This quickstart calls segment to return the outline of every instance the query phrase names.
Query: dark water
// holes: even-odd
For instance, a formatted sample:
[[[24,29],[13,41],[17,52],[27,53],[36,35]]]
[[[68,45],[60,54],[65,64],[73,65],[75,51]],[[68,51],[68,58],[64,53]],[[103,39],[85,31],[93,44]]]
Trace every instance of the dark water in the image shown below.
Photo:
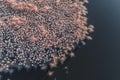
[[[78,49],[78,53],[80,53],[80,55],[76,60],[71,63],[72,67],[72,72],[71,70],[70,76],[68,80],[120,80],[120,0],[90,0],[90,4],[88,5],[89,11],[89,22],[93,24],[94,24],[95,28],[95,33],[93,34],[94,38],[93,41],[89,41],[85,47],[82,47],[79,51]]]
[[[65,65],[68,65],[68,70],[69,72],[66,76],[65,71],[64,69],[63,71],[63,66],[61,66],[57,69],[57,73],[55,73],[56,78],[58,78],[55,80],[120,80],[120,0],[89,0],[91,4],[87,5],[89,12],[89,20],[88,22],[93,24],[95,27],[95,31],[92,35],[94,39],[91,41],[87,41],[87,45],[76,51],[77,54],[75,58],[69,61],[67,61]],[[15,74],[14,74],[13,78],[15,75],[17,79],[15,80],[53,80],[53,78],[51,78],[51,79],[46,76],[45,75],[46,72],[44,71],[40,73],[40,70],[38,69],[36,70],[32,70],[27,72],[23,72]]]

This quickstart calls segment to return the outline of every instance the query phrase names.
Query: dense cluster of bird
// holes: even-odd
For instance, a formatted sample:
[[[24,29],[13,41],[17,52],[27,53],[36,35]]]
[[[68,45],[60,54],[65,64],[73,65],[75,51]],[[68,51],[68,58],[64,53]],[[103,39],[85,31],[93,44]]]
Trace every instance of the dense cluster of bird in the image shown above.
[[[48,66],[52,67],[56,67],[58,62],[64,62],[66,58],[66,55],[70,55],[72,57],[75,55],[72,51],[80,41],[84,41],[86,39],[92,39],[89,35],[90,32],[93,32],[93,28],[94,28],[92,25],[88,26],[87,22],[87,18],[86,16],[88,12],[84,4],[88,2],[87,0],[0,0],[0,72],[6,71],[10,71],[11,66],[12,67],[16,67],[18,68],[22,66],[28,68],[32,66],[40,66],[42,70],[43,69],[44,69]]]

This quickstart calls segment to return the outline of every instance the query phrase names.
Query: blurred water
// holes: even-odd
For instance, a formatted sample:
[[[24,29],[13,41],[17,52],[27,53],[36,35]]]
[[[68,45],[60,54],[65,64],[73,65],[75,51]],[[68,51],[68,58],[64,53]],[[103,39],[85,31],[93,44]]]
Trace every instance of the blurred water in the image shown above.
[[[95,28],[95,31],[93,35],[94,37],[93,41],[89,41],[86,46],[79,50],[78,51],[80,54],[79,58],[73,62],[73,65],[75,66],[72,66],[74,70],[73,69],[72,74],[75,75],[71,77],[71,80],[107,80],[120,80],[120,0],[90,0],[90,4],[88,5],[89,13],[89,23],[90,23],[94,24]],[[75,74],[76,72],[76,76]],[[74,63],[75,62],[77,63]]]

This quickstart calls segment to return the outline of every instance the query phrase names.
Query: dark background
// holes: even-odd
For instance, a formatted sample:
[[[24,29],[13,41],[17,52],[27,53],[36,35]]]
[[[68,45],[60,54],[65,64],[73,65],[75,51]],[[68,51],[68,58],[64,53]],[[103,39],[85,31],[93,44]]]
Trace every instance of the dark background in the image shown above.
[[[63,66],[58,67],[58,69],[56,69],[55,76],[49,77],[48,78],[46,74],[45,76],[46,71],[40,72],[39,69],[34,70],[34,69],[30,71],[24,72],[24,70],[21,72],[16,74],[15,72],[13,76],[11,77],[15,79],[16,80],[55,80],[53,79],[56,75],[56,80],[120,80],[120,0],[89,0],[90,4],[87,5],[89,12],[88,17],[89,17],[88,21],[89,23],[94,25],[95,27],[95,32],[91,34],[93,36],[93,40],[91,41],[87,41],[87,44],[76,51],[76,57],[67,61]],[[65,71],[67,71],[63,69],[67,64],[69,73],[65,75]]]
[[[89,0],[90,2],[89,6],[88,4],[89,15],[88,13],[89,19],[89,23],[92,23],[95,27],[95,31],[93,35],[93,39],[92,41],[88,41],[86,46],[83,47],[76,52],[80,54],[74,61],[73,60],[70,64],[71,70],[69,75],[69,79],[65,79],[68,80],[120,80],[120,0]]]

